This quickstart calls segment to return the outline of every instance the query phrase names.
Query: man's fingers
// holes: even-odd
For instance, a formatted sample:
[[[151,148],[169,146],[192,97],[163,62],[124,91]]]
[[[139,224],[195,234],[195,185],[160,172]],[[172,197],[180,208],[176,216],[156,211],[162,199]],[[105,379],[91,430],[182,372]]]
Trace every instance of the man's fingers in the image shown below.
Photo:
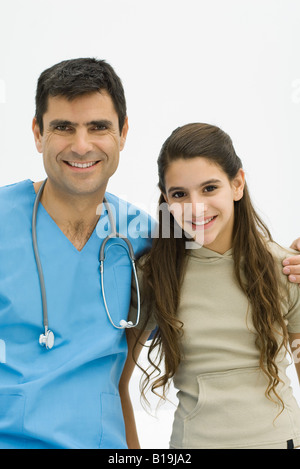
[[[283,266],[288,266],[290,267],[295,266],[299,268],[299,274],[300,272],[300,255],[295,255],[297,256],[292,256],[287,258],[282,261]]]
[[[299,285],[300,287],[300,275],[289,275],[288,278],[291,283],[294,283]]]
[[[298,256],[292,256],[286,259],[282,262],[283,266],[282,270],[284,274],[288,276],[289,281],[292,283],[296,283],[300,284],[300,255],[296,255]]]
[[[295,240],[290,247],[292,249],[300,251],[300,238],[299,238]]]

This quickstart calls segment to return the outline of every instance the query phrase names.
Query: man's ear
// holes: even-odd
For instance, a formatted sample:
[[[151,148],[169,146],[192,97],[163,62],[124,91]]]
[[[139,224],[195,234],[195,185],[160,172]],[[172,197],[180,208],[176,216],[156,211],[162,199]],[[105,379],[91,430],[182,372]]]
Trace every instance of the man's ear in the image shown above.
[[[128,117],[126,117],[124,123],[121,133],[120,144],[120,151],[122,151],[125,146],[127,136],[129,128],[128,119]]]
[[[32,123],[32,129],[34,136],[35,144],[37,149],[39,153],[43,153],[42,136],[39,125],[38,125],[36,117],[34,117]]]
[[[245,175],[244,170],[240,168],[237,174],[233,180],[232,182],[233,194],[233,199],[234,201],[238,201],[242,198],[244,193],[245,179]]]

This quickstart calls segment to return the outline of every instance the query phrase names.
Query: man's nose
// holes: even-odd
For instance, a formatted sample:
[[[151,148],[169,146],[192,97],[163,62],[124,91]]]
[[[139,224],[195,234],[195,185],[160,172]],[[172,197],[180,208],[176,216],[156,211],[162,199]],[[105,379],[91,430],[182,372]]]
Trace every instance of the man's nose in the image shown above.
[[[89,136],[88,132],[84,131],[78,131],[74,136],[71,146],[71,151],[74,153],[78,154],[79,156],[83,156],[87,153],[91,151],[92,151],[93,147],[90,136]]]

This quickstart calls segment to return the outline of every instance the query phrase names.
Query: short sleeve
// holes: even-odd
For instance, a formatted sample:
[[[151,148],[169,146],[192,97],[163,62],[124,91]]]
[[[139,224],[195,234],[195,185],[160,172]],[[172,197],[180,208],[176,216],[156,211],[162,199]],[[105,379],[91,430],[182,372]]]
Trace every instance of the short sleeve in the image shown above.
[[[293,333],[300,333],[300,288],[298,284],[291,284],[289,289],[290,297],[290,307],[288,312],[285,317],[285,318],[288,322],[287,326],[288,330],[288,332]]]
[[[300,289],[298,284],[291,283],[288,279],[287,276],[282,273],[282,261],[286,258],[300,253],[297,251],[283,247],[271,241],[268,246],[273,256],[278,268],[279,282],[282,300],[281,300],[283,316],[287,323],[287,328],[289,333],[300,333]]]
[[[146,325],[144,330],[149,331],[154,330],[156,326],[156,322],[154,316],[146,302],[143,294],[142,285],[142,273],[141,269],[137,266],[137,271],[138,283],[140,294],[140,302],[141,306],[140,313],[140,320],[136,328],[140,329],[144,328],[144,323]],[[137,317],[138,310],[137,299],[137,287],[134,275],[132,275],[131,292],[131,301],[129,313],[128,318],[131,321],[135,324]]]

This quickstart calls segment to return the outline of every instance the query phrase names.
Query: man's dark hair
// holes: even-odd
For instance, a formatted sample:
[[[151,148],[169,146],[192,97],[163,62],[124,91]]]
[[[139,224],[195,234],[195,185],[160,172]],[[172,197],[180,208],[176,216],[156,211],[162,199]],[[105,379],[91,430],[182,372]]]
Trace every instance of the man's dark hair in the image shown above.
[[[43,116],[47,111],[49,97],[62,96],[70,100],[88,93],[104,90],[108,92],[112,99],[116,111],[118,115],[120,132],[122,131],[127,112],[126,107],[126,103],[123,86],[121,81],[111,66],[103,60],[98,60],[94,58],[79,58],[64,61],[59,63],[44,71],[39,77],[36,92],[36,112],[35,116],[42,135],[43,133]]]

